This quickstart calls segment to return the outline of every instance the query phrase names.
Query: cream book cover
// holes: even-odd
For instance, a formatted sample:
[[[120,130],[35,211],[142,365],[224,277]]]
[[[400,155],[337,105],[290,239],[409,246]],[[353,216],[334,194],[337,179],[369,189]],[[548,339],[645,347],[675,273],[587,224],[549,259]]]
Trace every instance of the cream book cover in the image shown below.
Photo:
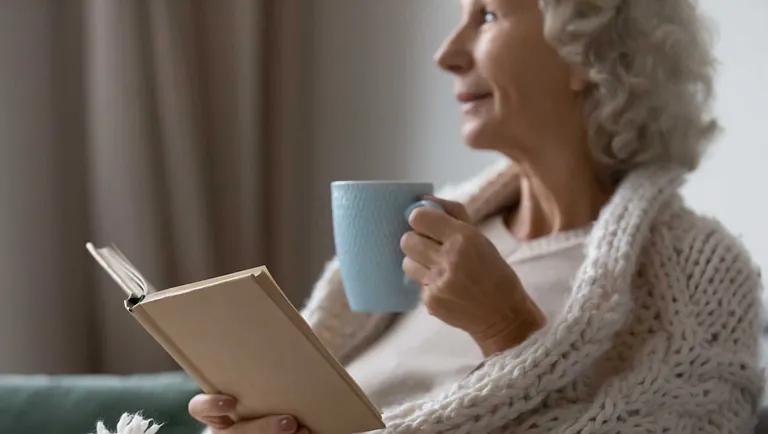
[[[282,291],[264,266],[159,291],[154,288],[115,246],[97,248],[90,242],[86,248],[126,294],[125,308],[201,387],[207,393],[225,393],[238,398],[238,418],[245,419],[276,414],[294,415],[315,434],[334,434],[357,433],[384,428],[380,410],[373,405],[353,379],[324,346]]]

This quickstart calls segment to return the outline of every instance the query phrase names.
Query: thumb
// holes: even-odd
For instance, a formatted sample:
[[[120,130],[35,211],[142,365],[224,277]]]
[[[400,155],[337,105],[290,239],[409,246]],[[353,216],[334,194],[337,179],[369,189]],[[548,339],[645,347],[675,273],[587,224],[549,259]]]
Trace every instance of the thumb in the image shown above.
[[[429,195],[423,197],[423,199],[434,202],[440,205],[447,214],[456,219],[469,224],[471,223],[471,219],[468,214],[464,205],[458,202],[439,198]]]
[[[227,434],[292,434],[297,432],[299,428],[298,420],[291,416],[268,416],[244,422],[240,422],[231,427]]]

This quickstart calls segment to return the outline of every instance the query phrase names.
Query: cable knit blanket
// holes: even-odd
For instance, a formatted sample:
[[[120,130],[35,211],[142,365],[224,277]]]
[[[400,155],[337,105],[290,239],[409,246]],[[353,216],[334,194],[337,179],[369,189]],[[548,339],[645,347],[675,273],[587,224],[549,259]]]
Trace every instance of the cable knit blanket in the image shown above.
[[[658,166],[641,168],[628,175],[600,215],[589,238],[585,261],[573,283],[573,291],[561,319],[515,348],[487,360],[483,366],[443,395],[385,410],[386,434],[425,433],[570,433],[687,432],[752,433],[762,389],[762,375],[759,368],[758,341],[760,325],[760,276],[744,247],[715,221],[698,215],[687,209],[678,192],[686,172],[674,167]],[[343,364],[372,341],[391,323],[389,316],[354,313],[349,310],[335,260],[328,263],[303,312],[310,325]],[[496,212],[518,193],[519,175],[513,163],[504,160],[473,179],[440,195],[464,202],[471,217],[477,221]]]

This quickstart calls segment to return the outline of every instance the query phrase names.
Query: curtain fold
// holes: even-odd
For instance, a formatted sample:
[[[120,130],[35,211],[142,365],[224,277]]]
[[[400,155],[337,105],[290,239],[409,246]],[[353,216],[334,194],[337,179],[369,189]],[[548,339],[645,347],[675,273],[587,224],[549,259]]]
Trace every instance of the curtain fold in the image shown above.
[[[85,183],[83,171],[84,159],[81,116],[73,112],[81,103],[78,88],[80,69],[79,33],[56,34],[56,30],[74,30],[79,27],[79,12],[57,15],[58,9],[53,2],[34,0],[21,2],[0,2],[0,97],[0,295],[0,371],[28,372],[71,371],[90,366],[93,343],[92,319],[75,309],[67,309],[68,300],[82,300],[82,304],[89,305],[92,294],[87,290],[88,276],[83,272],[86,258],[70,250],[86,233],[83,191]],[[69,57],[61,54],[63,49],[70,49]],[[82,339],[70,339],[74,334]]]
[[[0,372],[34,373],[95,372],[123,373],[178,369],[164,351],[123,309],[121,292],[86,254],[84,242],[115,243],[156,286],[165,288],[266,263],[293,302],[300,303],[309,285],[300,219],[305,181],[300,126],[303,121],[300,20],[306,11],[299,0],[220,0],[212,3],[189,0],[83,0],[79,1],[27,0],[0,4],[0,99],[0,196],[6,206],[0,212],[0,352]]]

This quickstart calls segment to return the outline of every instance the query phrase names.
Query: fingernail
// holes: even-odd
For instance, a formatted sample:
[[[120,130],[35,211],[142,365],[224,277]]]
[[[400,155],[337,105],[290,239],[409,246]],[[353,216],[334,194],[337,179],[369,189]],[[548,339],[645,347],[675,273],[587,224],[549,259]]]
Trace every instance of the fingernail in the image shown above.
[[[297,430],[298,426],[297,421],[292,417],[287,416],[280,419],[279,424],[279,428],[281,432],[293,433]]]
[[[222,399],[218,401],[218,405],[220,409],[225,410],[230,410],[234,408],[235,404],[234,400],[230,399]]]
[[[443,206],[436,202],[432,200],[426,200],[424,201],[423,202],[423,206],[441,211],[445,211],[444,210]]]

